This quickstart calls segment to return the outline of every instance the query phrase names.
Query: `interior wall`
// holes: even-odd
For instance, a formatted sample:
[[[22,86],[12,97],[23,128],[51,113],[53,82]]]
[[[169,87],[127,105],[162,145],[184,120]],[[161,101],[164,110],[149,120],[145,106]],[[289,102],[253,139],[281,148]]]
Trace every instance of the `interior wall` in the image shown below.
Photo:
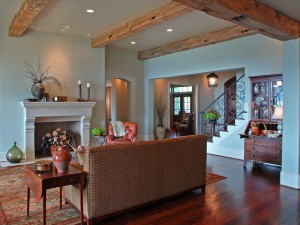
[[[140,103],[144,101],[144,88],[143,61],[138,60],[138,53],[136,52],[130,51],[110,45],[106,47],[105,58],[106,56],[105,72],[106,80],[116,79],[120,78],[129,82],[128,92],[130,97],[129,96],[129,101],[131,106],[128,110],[128,120],[138,123],[138,137],[140,141],[144,139],[143,133],[144,127],[144,111],[143,104]]]
[[[287,41],[284,44],[284,61],[283,84],[283,94],[284,100],[283,107],[284,111],[283,118],[283,131],[282,133],[283,137],[282,144],[283,148],[282,153],[282,165],[281,178],[280,183],[286,186],[289,186],[295,188],[300,189],[300,87],[300,38],[295,40]]]
[[[20,148],[24,151],[24,130],[23,111],[20,104],[24,99],[31,98],[29,87],[31,83],[29,79],[24,76],[25,61],[36,67],[39,56],[40,56],[45,66],[52,66],[49,75],[53,75],[61,81],[64,86],[60,89],[55,86],[51,86],[47,87],[47,91],[50,95],[50,100],[54,96],[67,96],[68,101],[76,101],[79,95],[77,80],[82,80],[83,84],[83,97],[87,98],[87,93],[86,82],[91,83],[91,100],[97,102],[93,110],[93,116],[91,120],[91,126],[97,126],[105,120],[105,112],[103,109],[105,106],[105,48],[91,48],[89,39],[76,38],[68,36],[57,35],[38,32],[26,32],[22,37],[18,38],[9,37],[7,32],[1,31],[8,31],[8,27],[0,27],[0,41],[1,45],[0,58],[0,116],[1,120],[0,139],[0,152],[5,153],[12,145],[15,140]]]

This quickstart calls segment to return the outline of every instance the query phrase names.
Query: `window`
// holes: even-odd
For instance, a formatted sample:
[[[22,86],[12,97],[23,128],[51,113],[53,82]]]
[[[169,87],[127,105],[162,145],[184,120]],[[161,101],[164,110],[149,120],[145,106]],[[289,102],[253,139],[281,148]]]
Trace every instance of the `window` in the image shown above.
[[[173,93],[192,93],[192,86],[178,86],[172,85],[170,89],[171,89],[170,92]]]

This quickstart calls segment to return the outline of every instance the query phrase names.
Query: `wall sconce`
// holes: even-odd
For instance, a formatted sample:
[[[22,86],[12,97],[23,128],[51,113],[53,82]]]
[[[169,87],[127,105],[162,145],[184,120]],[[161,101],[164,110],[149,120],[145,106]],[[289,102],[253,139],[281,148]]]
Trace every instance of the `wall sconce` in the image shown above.
[[[209,87],[217,87],[218,81],[218,75],[215,74],[215,73],[211,73],[207,76],[208,86]]]
[[[282,128],[283,112],[283,106],[280,105],[276,107],[274,113],[272,117],[272,119],[278,120],[278,124],[277,129],[279,134],[282,134]]]

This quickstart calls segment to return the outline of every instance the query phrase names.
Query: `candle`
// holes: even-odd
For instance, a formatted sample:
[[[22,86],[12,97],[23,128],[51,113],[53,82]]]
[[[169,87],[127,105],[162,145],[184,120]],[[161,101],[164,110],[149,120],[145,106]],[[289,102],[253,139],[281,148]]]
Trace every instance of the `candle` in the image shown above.
[[[87,87],[90,87],[90,83],[87,83]]]
[[[82,84],[80,79],[79,81],[78,79],[78,85],[81,85]]]

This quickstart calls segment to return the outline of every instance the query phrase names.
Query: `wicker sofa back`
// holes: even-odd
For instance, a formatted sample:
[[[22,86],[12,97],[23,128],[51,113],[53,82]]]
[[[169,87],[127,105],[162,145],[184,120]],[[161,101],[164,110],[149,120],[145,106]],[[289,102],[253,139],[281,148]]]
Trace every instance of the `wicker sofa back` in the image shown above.
[[[97,220],[131,209],[175,195],[200,188],[205,190],[206,170],[206,136],[200,135],[188,136],[161,140],[145,141],[134,143],[91,147],[86,153],[84,169],[87,174],[87,180],[84,192],[84,214],[89,224],[96,223]],[[79,209],[79,190],[72,186],[65,187],[65,194],[67,201]]]

